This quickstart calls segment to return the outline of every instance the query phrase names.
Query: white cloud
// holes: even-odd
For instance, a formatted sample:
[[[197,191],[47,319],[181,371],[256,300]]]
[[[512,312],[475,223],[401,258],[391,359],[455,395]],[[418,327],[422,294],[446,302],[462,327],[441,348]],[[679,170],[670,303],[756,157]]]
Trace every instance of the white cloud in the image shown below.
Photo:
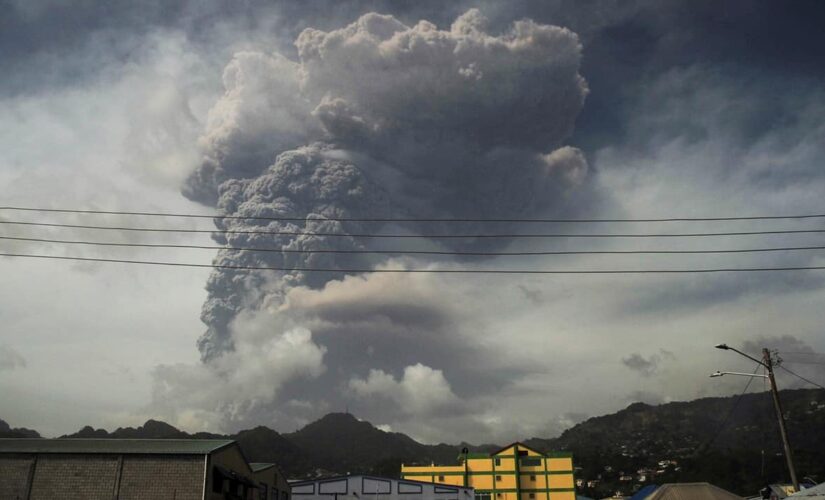
[[[447,406],[453,405],[459,402],[442,372],[419,363],[405,368],[402,377],[398,380],[381,370],[371,370],[366,379],[353,378],[349,382],[349,387],[358,397],[365,398],[377,396],[394,401],[404,412],[414,415],[425,415]]]
[[[313,342],[311,332],[304,328],[293,328],[274,335],[271,329],[272,320],[262,313],[242,315],[232,325],[236,332],[234,349],[207,363],[166,365],[160,365],[155,370],[151,410],[157,412],[186,429],[193,430],[211,429],[234,430],[239,426],[255,424],[247,419],[249,415],[254,415],[256,409],[268,407],[276,400],[283,385],[293,379],[317,377],[325,371],[323,360],[326,349]]]

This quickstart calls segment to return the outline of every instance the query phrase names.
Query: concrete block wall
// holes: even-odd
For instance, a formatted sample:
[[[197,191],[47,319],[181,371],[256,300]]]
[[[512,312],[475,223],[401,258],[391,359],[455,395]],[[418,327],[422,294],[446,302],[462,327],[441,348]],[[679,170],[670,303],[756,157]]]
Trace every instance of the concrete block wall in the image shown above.
[[[119,500],[201,500],[203,494],[204,456],[152,456],[124,455],[119,490]]]
[[[26,498],[29,475],[32,463],[34,461],[32,457],[0,457],[0,499],[7,500],[21,500]]]
[[[119,461],[118,456],[108,455],[40,455],[37,462],[30,500],[111,500],[113,496]]]

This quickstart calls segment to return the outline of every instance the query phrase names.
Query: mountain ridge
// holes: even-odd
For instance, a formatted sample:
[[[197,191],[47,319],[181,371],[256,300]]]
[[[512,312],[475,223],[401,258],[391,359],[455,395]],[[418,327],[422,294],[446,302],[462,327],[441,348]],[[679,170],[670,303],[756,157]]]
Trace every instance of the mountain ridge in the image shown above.
[[[769,393],[753,393],[742,396],[701,398],[696,400],[653,405],[634,403],[615,413],[588,418],[553,438],[533,437],[522,442],[541,451],[568,451],[573,453],[581,491],[589,496],[606,496],[616,491],[629,492],[653,481],[662,482],[704,480],[743,494],[756,492],[764,483],[784,480],[784,461]],[[250,461],[279,463],[286,474],[293,478],[352,473],[399,476],[401,463],[455,463],[461,448],[466,447],[475,452],[489,452],[499,446],[494,444],[423,444],[400,432],[387,432],[348,413],[330,413],[296,431],[282,434],[266,426],[259,426],[228,435],[201,432],[189,434],[161,421],[149,420],[141,426],[120,428],[110,432],[88,426],[62,438],[227,438],[236,440]],[[781,391],[787,422],[801,476],[816,475],[825,480],[825,389],[797,389]],[[0,437],[40,437],[35,430],[12,428],[0,419]],[[761,461],[761,470],[754,474],[753,464]]]

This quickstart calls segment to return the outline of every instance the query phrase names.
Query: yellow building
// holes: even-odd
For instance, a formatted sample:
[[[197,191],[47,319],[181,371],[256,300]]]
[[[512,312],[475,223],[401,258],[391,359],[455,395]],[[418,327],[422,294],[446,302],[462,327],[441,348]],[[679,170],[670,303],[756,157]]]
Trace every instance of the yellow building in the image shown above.
[[[471,487],[475,489],[475,500],[575,500],[575,493],[572,457],[571,453],[555,453],[543,454],[521,443],[513,443],[492,454],[461,454],[458,465],[407,466],[402,464],[401,477],[406,479]]]

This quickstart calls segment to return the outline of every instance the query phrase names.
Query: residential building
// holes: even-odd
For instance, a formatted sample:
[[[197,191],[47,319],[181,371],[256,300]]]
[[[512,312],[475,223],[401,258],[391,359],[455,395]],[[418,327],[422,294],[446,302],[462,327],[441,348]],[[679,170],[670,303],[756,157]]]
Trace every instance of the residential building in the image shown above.
[[[521,443],[514,443],[490,454],[479,454],[461,453],[458,465],[402,465],[401,474],[404,479],[464,486],[474,488],[476,500],[575,500],[575,492],[572,455],[568,453],[542,453]]]
[[[19,500],[143,500],[290,500],[289,486],[276,464],[249,463],[234,440],[125,439],[0,439],[0,499]]]
[[[363,475],[351,475],[290,482],[291,492],[295,500],[340,500],[344,498],[364,500],[474,500],[474,493],[472,488],[460,486],[410,480],[403,480]]]

